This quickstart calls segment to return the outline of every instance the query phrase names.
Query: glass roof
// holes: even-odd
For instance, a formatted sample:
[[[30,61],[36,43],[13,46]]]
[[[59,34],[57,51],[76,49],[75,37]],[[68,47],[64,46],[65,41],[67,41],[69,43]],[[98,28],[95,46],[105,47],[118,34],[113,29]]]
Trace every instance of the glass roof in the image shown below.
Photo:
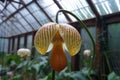
[[[95,18],[95,15],[91,9],[91,8],[87,2],[86,1],[86,0],[36,0],[38,1],[32,0],[21,0],[24,2],[22,2],[19,0],[14,0],[11,2],[10,2],[6,0],[5,4],[0,1],[0,37],[10,37],[16,35],[18,35],[24,33],[30,32],[36,30],[44,24],[50,22],[55,21],[55,16],[58,10],[60,9],[58,5],[59,4],[63,9],[70,11],[76,15],[82,20],[90,19],[91,18]],[[97,10],[100,15],[104,15],[111,14],[116,12],[120,12],[120,0],[92,0],[92,1],[95,6]],[[60,17],[59,22],[64,23],[62,22],[69,23],[69,21],[68,20],[63,13],[60,13],[59,16]],[[69,18],[74,22],[77,20],[72,17],[73,16],[68,15]],[[59,3],[57,4],[55,2],[56,1]]]
[[[57,5],[55,4],[53,0],[48,0],[50,1],[46,0],[38,0],[39,5],[44,9],[46,13],[50,16],[53,21],[55,21],[55,16],[56,14],[59,9]],[[62,18],[58,21],[61,22],[68,22],[63,14],[58,15]]]
[[[88,19],[91,18],[95,17],[94,16],[94,15],[87,2],[85,1],[87,0],[58,0],[58,1],[63,8],[64,9],[68,10],[72,12],[76,15],[78,16],[76,17],[78,17],[82,20]],[[75,21],[74,18],[73,21]],[[67,6],[66,4],[67,2]]]
[[[104,15],[113,13],[118,12],[120,11],[120,0],[92,0],[96,7],[100,15]]]

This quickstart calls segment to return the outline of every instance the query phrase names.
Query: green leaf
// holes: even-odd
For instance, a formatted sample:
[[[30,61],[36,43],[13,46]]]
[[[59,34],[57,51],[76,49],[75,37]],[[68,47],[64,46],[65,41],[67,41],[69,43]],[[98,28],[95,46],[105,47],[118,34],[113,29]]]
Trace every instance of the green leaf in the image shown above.
[[[116,73],[115,72],[111,72],[108,76],[108,80],[120,80],[120,76],[116,75]]]
[[[40,68],[40,64],[36,64],[32,65],[32,68],[36,70],[37,74],[38,73]]]
[[[16,69],[16,70],[20,69],[25,66],[27,65],[28,61],[24,61],[18,65]]]

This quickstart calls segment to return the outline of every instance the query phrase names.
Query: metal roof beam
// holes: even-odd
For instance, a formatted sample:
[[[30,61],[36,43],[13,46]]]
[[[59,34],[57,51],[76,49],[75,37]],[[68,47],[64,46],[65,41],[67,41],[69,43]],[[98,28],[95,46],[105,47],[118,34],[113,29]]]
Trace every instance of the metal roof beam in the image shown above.
[[[25,7],[26,9],[32,16],[38,23],[40,25],[42,25],[32,13],[33,12],[29,12],[31,11],[26,7]],[[24,1],[23,0],[24,7],[25,5]]]
[[[10,24],[6,23],[8,22],[5,22],[8,27],[10,27],[12,31],[15,31],[13,32],[18,33],[11,27],[10,26]]]
[[[14,23],[12,24],[21,32],[21,30],[15,25],[14,24]],[[10,14],[10,12],[6,7],[6,9]],[[2,4],[1,4],[2,6],[4,5]],[[12,4],[11,3],[11,5],[12,5]]]
[[[6,34],[5,31],[8,33],[10,33],[10,36],[12,34],[11,31],[8,30],[6,26],[2,25],[4,28],[5,29],[7,29],[3,32]],[[7,30],[8,31],[6,31],[6,30]]]
[[[38,3],[36,0],[35,1],[35,2],[37,5],[41,10],[47,17],[52,23],[53,21],[51,18],[46,12]]]
[[[93,12],[96,16],[96,17],[100,17],[100,15],[93,2],[91,1],[93,0],[86,0]]]
[[[0,25],[4,22],[6,21],[17,13],[24,8],[24,6],[20,8],[7,17],[7,18],[0,23]],[[34,1],[29,2],[31,3],[26,4],[26,6],[27,6],[33,3]]]
[[[60,8],[58,9],[64,9],[62,7],[57,0],[53,0],[55,4]],[[64,15],[69,22],[72,22],[71,18],[66,14],[63,12]]]
[[[18,12],[26,22],[30,25],[33,30],[34,30],[33,26],[26,20],[22,14],[18,11]],[[26,31],[28,32],[28,31],[21,22],[19,22]],[[11,5],[16,9],[17,9],[12,3]],[[24,7],[25,7],[25,6],[24,5]],[[18,19],[18,21],[19,21],[19,20]]]

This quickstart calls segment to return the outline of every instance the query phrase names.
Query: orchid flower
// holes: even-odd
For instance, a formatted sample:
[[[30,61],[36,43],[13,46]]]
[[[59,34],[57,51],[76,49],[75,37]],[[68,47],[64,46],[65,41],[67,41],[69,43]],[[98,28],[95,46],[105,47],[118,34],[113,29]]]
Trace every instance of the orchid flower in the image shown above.
[[[52,45],[52,49],[51,51],[50,62],[51,66],[53,69],[54,70],[59,72],[66,67],[67,63],[67,59],[65,53],[65,48],[71,56],[73,56],[77,54],[80,49],[81,45],[81,37],[79,33],[73,26],[66,24],[59,24],[51,22],[51,23],[44,24],[37,32],[35,36],[34,43],[35,46],[38,51],[39,52],[43,55],[47,54],[46,53],[49,49],[49,47],[51,47],[50,45]]]

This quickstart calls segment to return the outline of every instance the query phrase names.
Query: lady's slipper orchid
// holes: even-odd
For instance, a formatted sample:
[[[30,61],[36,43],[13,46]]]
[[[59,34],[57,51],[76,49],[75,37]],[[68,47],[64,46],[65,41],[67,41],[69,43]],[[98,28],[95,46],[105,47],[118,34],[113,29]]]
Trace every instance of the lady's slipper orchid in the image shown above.
[[[31,55],[31,51],[29,49],[25,48],[21,48],[17,51],[17,55],[23,58],[25,58]]]
[[[36,48],[40,53],[44,55],[44,53],[45,55],[47,51],[50,44],[52,43],[53,47],[52,48],[50,60],[51,68],[52,66],[53,70],[55,70],[59,72],[66,67],[67,63],[67,60],[64,49],[66,48],[68,52],[69,52],[71,56],[73,56],[78,53],[79,49],[80,51],[81,43],[81,37],[79,33],[73,26],[66,24],[49,23],[48,23],[44,25],[37,31],[37,32],[35,36],[34,43],[34,44]]]

